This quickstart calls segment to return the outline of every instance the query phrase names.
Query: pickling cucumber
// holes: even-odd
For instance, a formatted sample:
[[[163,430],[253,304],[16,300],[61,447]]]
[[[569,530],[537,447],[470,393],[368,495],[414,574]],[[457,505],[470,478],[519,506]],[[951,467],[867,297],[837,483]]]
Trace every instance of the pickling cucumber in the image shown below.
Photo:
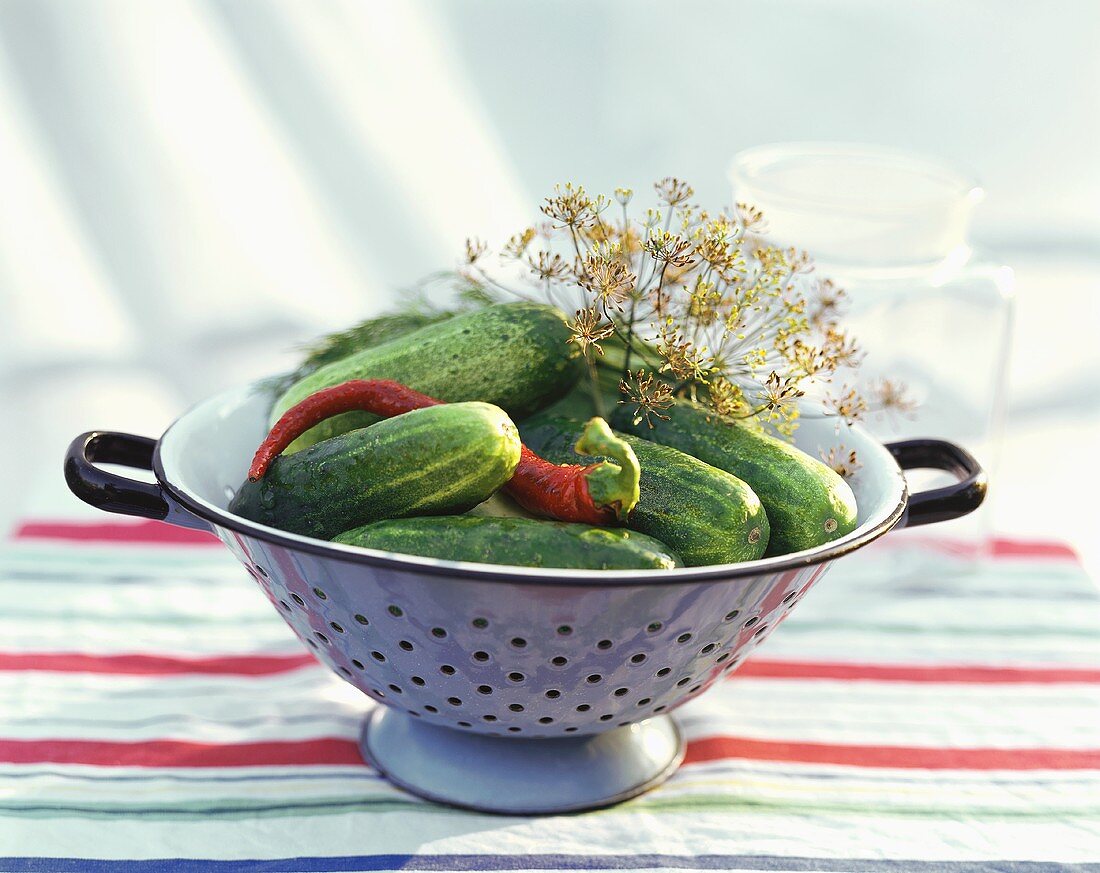
[[[617,433],[634,449],[641,467],[640,498],[627,523],[628,527],[668,544],[688,566],[731,563],[754,560],[763,555],[769,539],[769,520],[757,496],[747,484],[736,477],[675,449],[629,435]],[[584,463],[592,460],[578,455],[573,449],[583,427],[583,423],[540,414],[520,424],[521,435],[527,447],[556,463]]]
[[[855,497],[849,485],[831,468],[785,441],[745,426],[690,401],[678,400],[664,412],[668,420],[654,418],[652,428],[646,423],[634,424],[626,408],[617,409],[613,417],[614,424],[622,429],[680,450],[746,481],[760,497],[771,523],[771,539],[766,555],[773,556],[816,547],[849,533],[857,527],[857,509]]]
[[[631,569],[668,569],[681,565],[676,556],[663,543],[637,532],[620,529],[608,529],[578,524],[529,519],[464,516],[444,516],[431,518],[404,518],[373,523],[336,536],[334,542],[357,546],[451,560],[533,567],[604,570]]]
[[[490,306],[421,328],[391,341],[329,363],[292,385],[274,404],[269,425],[273,425],[285,411],[318,390],[353,379],[392,379],[445,402],[481,401],[498,405],[515,417],[527,415],[567,392],[581,374],[578,347],[568,342],[571,335],[562,313],[554,307],[532,303],[511,303]],[[330,418],[300,436],[287,450],[290,454],[327,438],[379,420],[367,412],[352,412]]]
[[[423,408],[324,441],[298,453],[277,458],[258,482],[246,481],[231,501],[229,510],[248,519],[290,532],[326,539],[358,526],[387,518],[463,512],[482,502],[510,479],[518,463],[521,447],[516,427],[500,408],[486,403],[470,402]]]

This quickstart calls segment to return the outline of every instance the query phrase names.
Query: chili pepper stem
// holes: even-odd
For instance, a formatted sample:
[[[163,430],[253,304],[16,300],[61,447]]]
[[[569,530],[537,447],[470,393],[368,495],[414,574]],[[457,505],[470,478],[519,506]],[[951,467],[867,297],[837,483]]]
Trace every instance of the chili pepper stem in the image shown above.
[[[627,518],[636,505],[640,497],[639,488],[640,465],[631,446],[613,433],[607,422],[600,418],[593,418],[587,423],[574,449],[580,454],[606,457],[611,459],[590,470],[586,476],[589,493],[595,505],[611,507],[620,521]]]

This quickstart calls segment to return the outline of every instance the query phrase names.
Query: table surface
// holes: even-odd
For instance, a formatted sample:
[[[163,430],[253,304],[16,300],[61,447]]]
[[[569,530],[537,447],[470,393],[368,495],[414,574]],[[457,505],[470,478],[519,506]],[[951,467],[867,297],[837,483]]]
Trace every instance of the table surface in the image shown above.
[[[966,568],[934,541],[903,535],[838,563],[756,655],[726,681],[675,713],[688,739],[687,762],[664,787],[610,810],[564,817],[504,819],[427,804],[387,784],[359,759],[355,736],[371,702],[316,662],[245,573],[213,538],[171,536],[172,528],[81,514],[26,520],[0,552],[0,631],[0,870],[224,871],[623,869],[914,870],[1097,870],[1100,845],[1100,598],[1070,549],[1048,542],[999,540],[990,559]]]

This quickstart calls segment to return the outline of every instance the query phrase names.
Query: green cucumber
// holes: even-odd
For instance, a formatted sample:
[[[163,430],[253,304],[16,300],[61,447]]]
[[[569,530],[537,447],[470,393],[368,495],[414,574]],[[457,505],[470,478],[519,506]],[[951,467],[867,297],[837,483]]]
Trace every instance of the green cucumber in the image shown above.
[[[576,345],[568,342],[571,335],[562,313],[553,307],[534,303],[497,304],[432,324],[382,344],[329,363],[293,384],[274,404],[269,425],[273,425],[285,411],[318,390],[353,379],[392,379],[442,401],[457,402],[478,400],[498,405],[516,418],[529,414],[567,392],[580,375],[580,360]],[[325,420],[293,442],[287,453],[297,451],[333,436],[379,420],[367,412],[350,412]]]
[[[367,525],[336,536],[334,542],[363,547],[450,560],[532,567],[602,570],[637,569],[670,569],[681,565],[678,559],[663,543],[642,534],[622,529],[608,529],[579,524],[520,518],[475,517],[469,515],[387,520]]]
[[[510,479],[519,461],[521,447],[516,427],[502,410],[487,403],[471,402],[423,408],[335,437],[293,455],[276,458],[261,481],[245,481],[231,502],[228,510],[254,521],[294,533],[326,539],[357,526],[392,517],[463,512],[482,502]]]
[[[760,501],[748,485],[736,477],[674,449],[632,436],[615,432],[633,448],[641,467],[640,498],[627,523],[628,527],[668,544],[688,566],[731,563],[754,560],[762,556],[769,538],[769,521]],[[541,414],[520,424],[522,438],[529,448],[555,463],[584,463],[593,460],[577,454],[573,449],[583,428],[583,423]]]
[[[849,485],[831,468],[785,441],[745,426],[690,401],[676,400],[671,408],[663,411],[669,420],[654,418],[652,428],[645,422],[635,425],[627,411],[621,407],[613,416],[614,423],[623,429],[663,444],[677,448],[748,482],[764,504],[772,527],[768,557],[816,547],[850,533],[857,525],[857,509],[855,497]]]

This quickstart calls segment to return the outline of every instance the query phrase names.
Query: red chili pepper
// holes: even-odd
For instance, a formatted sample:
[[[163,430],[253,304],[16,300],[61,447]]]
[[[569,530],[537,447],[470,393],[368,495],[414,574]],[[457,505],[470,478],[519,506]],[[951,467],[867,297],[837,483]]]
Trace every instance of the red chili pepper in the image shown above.
[[[257,481],[263,477],[273,460],[296,439],[311,428],[333,416],[355,410],[369,411],[386,419],[412,410],[441,404],[441,402],[392,380],[351,380],[346,382],[315,392],[285,412],[273,427],[255,453],[248,475],[249,481]]]
[[[613,434],[605,421],[596,417],[587,424],[576,451],[586,454],[603,454],[615,459],[590,465],[558,465],[545,460],[523,445],[515,473],[505,489],[519,505],[531,512],[560,520],[593,524],[606,524],[624,520],[638,501],[639,465],[631,447]],[[390,380],[352,380],[316,392],[285,412],[256,451],[248,475],[251,482],[262,478],[275,458],[303,433],[330,417],[351,411],[366,411],[386,418],[443,402]]]

